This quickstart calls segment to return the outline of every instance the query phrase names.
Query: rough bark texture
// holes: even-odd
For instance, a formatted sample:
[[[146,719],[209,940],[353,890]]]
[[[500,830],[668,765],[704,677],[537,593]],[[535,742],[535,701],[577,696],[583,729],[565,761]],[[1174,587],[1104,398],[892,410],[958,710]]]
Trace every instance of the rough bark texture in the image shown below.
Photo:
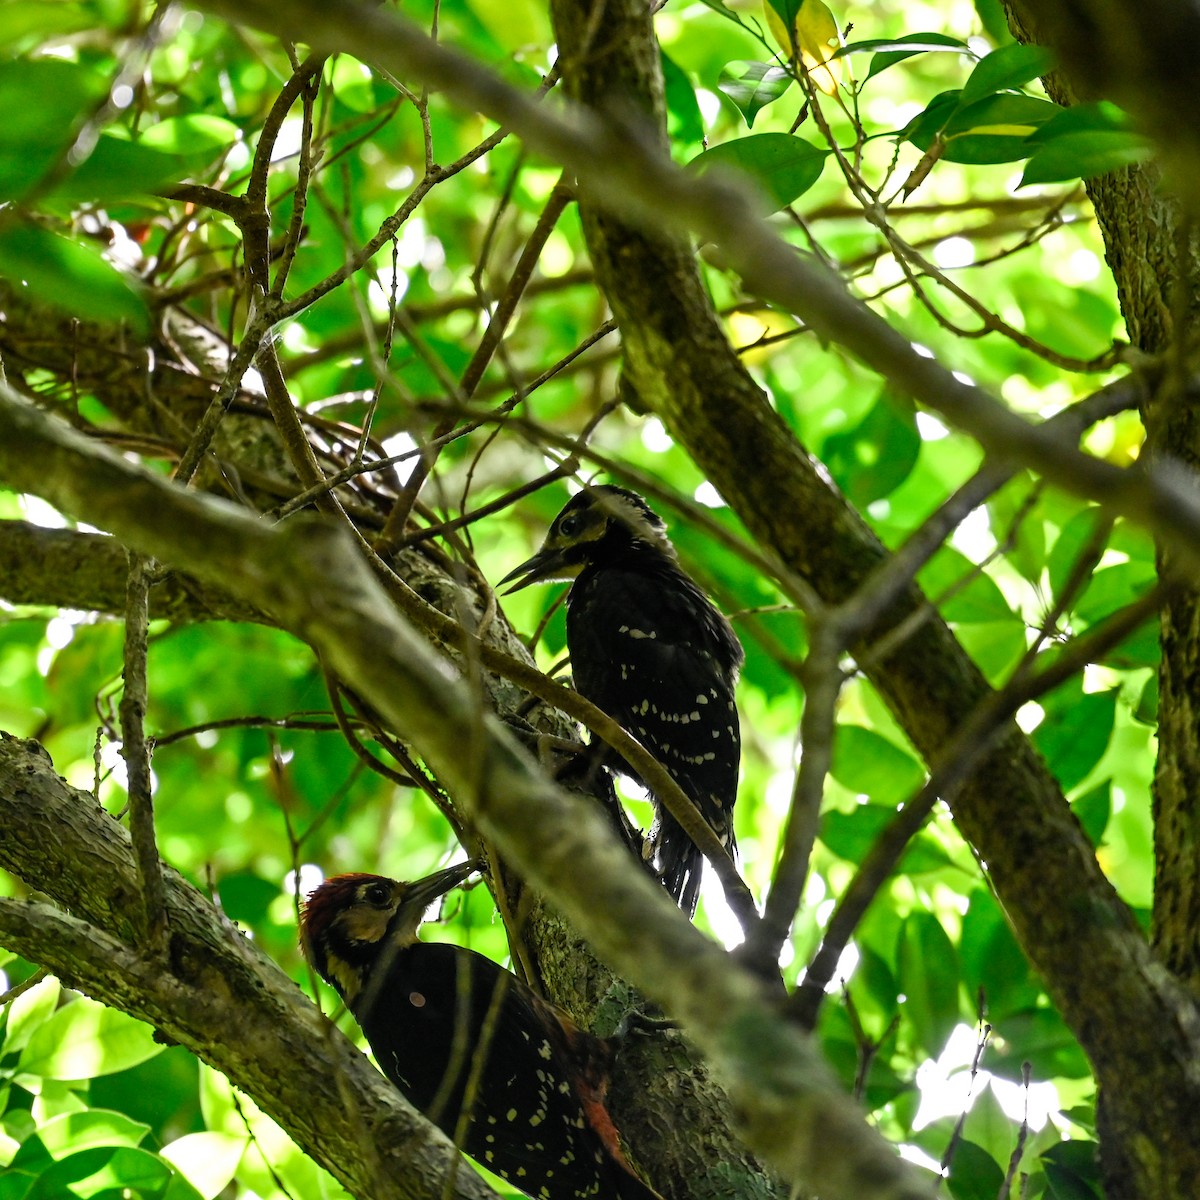
[[[1200,310],[1200,246],[1186,208],[1194,214],[1198,165],[1194,97],[1200,79],[1194,51],[1200,16],[1194,5],[1125,6],[1100,0],[1037,6],[1013,0],[1006,3],[1011,29],[1020,39],[1053,46],[1064,67],[1045,81],[1049,92],[1062,105],[1097,97],[1115,98],[1128,106],[1167,151],[1168,179],[1154,164],[1111,172],[1088,183],[1132,345],[1149,354],[1167,355],[1179,370],[1143,408],[1151,455],[1200,467],[1200,409],[1186,389],[1172,385],[1192,365],[1186,362]],[[1159,545],[1159,570],[1184,582],[1162,605],[1158,747],[1153,796],[1155,851],[1153,943],[1158,958],[1198,998],[1200,990],[1200,772],[1200,596],[1169,546]],[[1111,1200],[1146,1196],[1147,1148],[1110,1092],[1101,1092],[1100,1112],[1105,1180]],[[1179,1141],[1192,1135],[1165,1120],[1159,1128],[1162,1141]],[[1172,185],[1185,181],[1192,201],[1182,204]]]
[[[71,609],[116,615],[123,614],[127,558],[122,544],[108,536],[63,529],[52,529],[19,521],[1,521],[0,526],[0,599],[10,604]],[[151,617],[188,622],[208,620],[263,621],[264,617],[227,594],[171,572],[155,582],[151,590]]]
[[[1200,1095],[1200,1074],[1190,1065],[1199,1047],[1195,1009],[1153,957],[1130,915],[1111,890],[1057,785],[1025,738],[1013,727],[958,794],[949,798],[959,828],[979,853],[1025,949],[1090,1057],[1111,1098],[1107,1112],[1137,1176],[1137,1195],[1184,1199],[1200,1192],[1200,1152],[1191,1133]],[[859,586],[884,552],[842,499],[829,488],[731,352],[706,300],[688,245],[642,233],[596,205],[584,207],[584,226],[595,269],[621,327],[629,372],[640,396],[686,447],[759,541],[812,584],[826,602],[837,603]],[[928,763],[936,763],[962,719],[986,694],[986,684],[941,621],[932,617],[903,646],[867,671]],[[553,8],[568,87],[574,97],[604,111],[607,96],[634,89],[655,112],[659,70],[648,21],[637,3],[610,0],[596,29],[590,24],[591,6],[572,0],[557,0]],[[911,591],[886,621],[892,623],[923,602]]]

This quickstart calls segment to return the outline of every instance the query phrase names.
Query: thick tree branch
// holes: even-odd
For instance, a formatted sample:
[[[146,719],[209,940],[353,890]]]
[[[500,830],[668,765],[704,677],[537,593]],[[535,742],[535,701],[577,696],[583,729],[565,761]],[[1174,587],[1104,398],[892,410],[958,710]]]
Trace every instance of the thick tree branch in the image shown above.
[[[123,545],[107,535],[44,527],[21,521],[0,521],[0,599],[12,605],[45,606],[118,615],[124,613],[127,560]],[[150,591],[150,617],[186,622],[212,620],[263,621],[263,615],[218,587],[209,586],[171,571],[157,578]]]

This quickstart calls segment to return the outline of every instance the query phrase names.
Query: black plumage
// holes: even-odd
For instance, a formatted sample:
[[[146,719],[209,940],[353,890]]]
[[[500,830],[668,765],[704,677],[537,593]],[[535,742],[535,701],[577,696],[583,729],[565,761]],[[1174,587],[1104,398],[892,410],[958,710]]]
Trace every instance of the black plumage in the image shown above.
[[[583,1031],[514,976],[485,957],[459,946],[418,942],[417,931],[427,906],[466,878],[473,866],[465,863],[410,884],[373,875],[351,874],[328,879],[309,896],[302,915],[301,942],[316,971],[337,989],[362,1028],[381,1070],[408,1099],[470,1156],[537,1200],[661,1200],[627,1164],[604,1099],[614,1044]]]
[[[567,638],[575,686],[579,692],[615,719],[662,763],[732,854],[736,847],[732,820],[740,761],[740,728],[733,693],[744,654],[731,625],[680,566],[661,519],[636,493],[609,484],[587,488],[574,496],[556,517],[540,551],[502,580],[522,579],[512,591],[539,580],[573,579],[567,599]],[[655,823],[650,836],[656,865],[666,888],[689,916],[695,912],[703,863],[702,855],[671,814],[654,797]],[[604,760],[618,770],[637,776],[619,756],[609,753]]]

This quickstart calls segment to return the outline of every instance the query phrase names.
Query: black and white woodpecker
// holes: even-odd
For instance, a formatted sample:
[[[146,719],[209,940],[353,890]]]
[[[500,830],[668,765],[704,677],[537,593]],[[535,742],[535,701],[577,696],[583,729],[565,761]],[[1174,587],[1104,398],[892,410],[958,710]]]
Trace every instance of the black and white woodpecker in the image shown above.
[[[731,853],[736,849],[733,824],[740,760],[740,730],[733,689],[745,654],[730,624],[681,567],[663,521],[638,494],[609,484],[580,490],[557,515],[540,550],[500,581],[519,580],[510,593],[537,581],[572,579],[567,599],[567,640],[575,689],[613,718],[661,762]],[[652,795],[656,814],[651,839],[655,865],[669,893],[689,916],[695,915],[703,864],[702,854],[668,810]],[[625,760],[611,751],[603,758],[608,766],[637,778]]]
[[[339,992],[363,1031],[380,1068],[408,1099],[471,1157],[536,1200],[662,1200],[629,1165],[604,1101],[615,1044],[580,1029],[564,1012],[541,999],[517,977],[485,957],[463,947],[418,941],[417,932],[429,905],[466,879],[475,866],[466,862],[410,884],[371,874],[347,874],[328,879],[309,895],[301,916],[301,944],[314,969]]]

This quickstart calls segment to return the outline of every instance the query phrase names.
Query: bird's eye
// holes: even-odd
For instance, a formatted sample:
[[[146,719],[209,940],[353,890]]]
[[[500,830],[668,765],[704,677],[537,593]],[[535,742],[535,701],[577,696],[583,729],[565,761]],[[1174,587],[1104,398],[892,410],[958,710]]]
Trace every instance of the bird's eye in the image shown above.
[[[577,514],[572,514],[562,519],[559,525],[559,533],[565,537],[573,537],[579,532],[581,525],[581,517]]]
[[[391,901],[391,890],[389,886],[381,882],[369,884],[363,893],[364,900],[377,907],[386,907]]]

